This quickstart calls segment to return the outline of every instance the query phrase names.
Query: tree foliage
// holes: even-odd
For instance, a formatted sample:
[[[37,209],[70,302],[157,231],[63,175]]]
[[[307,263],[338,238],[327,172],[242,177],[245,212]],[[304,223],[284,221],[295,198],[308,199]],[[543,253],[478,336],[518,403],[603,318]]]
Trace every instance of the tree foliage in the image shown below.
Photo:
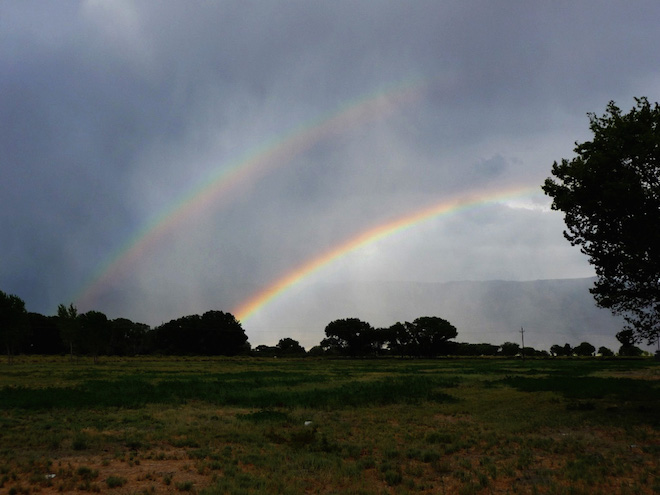
[[[594,346],[587,342],[582,342],[582,343],[575,347],[574,349],[574,353],[578,356],[593,356],[596,350]]]
[[[575,150],[577,156],[571,160],[564,159],[553,164],[551,178],[546,179],[542,190],[553,199],[552,208],[563,212],[567,229],[564,234],[571,244],[579,247],[596,269],[597,281],[591,291],[598,305],[624,317],[638,340],[644,338],[650,343],[657,341],[660,325],[660,176],[660,108],[657,103],[652,106],[646,98],[636,98],[636,105],[625,115],[613,102],[609,103],[603,116],[589,115],[593,140],[576,144]]]
[[[353,356],[373,354],[374,349],[374,344],[375,330],[368,322],[364,322],[357,318],[349,318],[335,320],[331,322],[326,326],[325,331],[326,338],[321,342],[321,346],[332,353],[343,354],[347,354]]]
[[[409,335],[409,345],[411,354],[418,356],[424,356],[431,357],[443,354],[449,354],[450,349],[449,340],[457,337],[457,329],[450,323],[446,320],[439,317],[431,317],[427,316],[417,318],[411,323],[405,325]]]
[[[624,329],[616,334],[616,339],[622,344],[618,352],[620,356],[639,356],[642,354],[642,350],[635,346],[635,337],[632,329]]]
[[[226,355],[233,356],[249,350],[248,338],[241,325],[231,313],[225,313],[221,311],[208,311],[201,316],[197,315],[191,315],[182,317],[163,324],[154,329],[155,349],[166,354]]]
[[[73,358],[74,343],[76,345],[80,337],[80,321],[78,318],[78,312],[76,307],[71,303],[68,307],[63,304],[59,305],[57,310],[58,322],[61,337],[68,347],[71,358]]]
[[[11,295],[0,291],[0,342],[5,349],[10,363],[21,340],[25,337],[25,333],[29,327],[28,324],[28,317],[24,301],[16,295]]]

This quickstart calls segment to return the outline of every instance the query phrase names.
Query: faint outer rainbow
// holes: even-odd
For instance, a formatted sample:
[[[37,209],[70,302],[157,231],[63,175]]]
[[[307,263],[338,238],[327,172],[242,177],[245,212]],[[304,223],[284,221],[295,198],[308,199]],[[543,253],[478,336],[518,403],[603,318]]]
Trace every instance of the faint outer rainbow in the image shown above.
[[[104,263],[74,299],[75,304],[87,309],[103,289],[116,283],[131,265],[142,257],[168,232],[172,231],[183,222],[229,194],[241,186],[255,181],[277,167],[287,163],[298,154],[310,148],[322,139],[334,135],[338,135],[355,126],[379,119],[408,103],[415,101],[421,97],[428,83],[418,78],[382,89],[345,104],[335,111],[308,122],[282,137],[271,140],[257,149],[247,153],[237,160],[223,167],[201,185],[181,196],[175,203],[149,222],[133,236]]]
[[[324,267],[355,250],[410,228],[420,223],[437,217],[526,195],[538,190],[538,186],[531,187],[525,186],[505,190],[474,193],[439,202],[393,220],[373,227],[347,240],[299,266],[289,272],[262,291],[254,295],[235,309],[233,313],[238,320],[244,322],[259,310],[297,284]]]

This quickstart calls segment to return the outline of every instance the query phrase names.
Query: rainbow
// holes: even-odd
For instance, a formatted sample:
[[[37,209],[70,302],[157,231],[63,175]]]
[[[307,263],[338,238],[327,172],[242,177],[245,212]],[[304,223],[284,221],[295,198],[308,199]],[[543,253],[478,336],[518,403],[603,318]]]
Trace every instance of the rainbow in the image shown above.
[[[180,197],[178,201],[147,224],[126,242],[100,267],[73,299],[78,306],[88,308],[105,288],[116,284],[122,276],[155,246],[165,234],[174,230],[186,220],[222,199],[227,199],[231,192],[259,179],[280,165],[288,163],[297,155],[310,148],[322,139],[343,133],[349,128],[382,118],[406,104],[420,99],[428,83],[420,79],[413,79],[369,94],[344,105],[330,114],[326,114],[295,129],[284,136],[270,141],[220,169],[204,183]]]
[[[531,187],[526,186],[495,192],[480,192],[441,201],[411,213],[373,227],[333,247],[320,255],[309,260],[287,273],[260,292],[252,296],[233,311],[234,316],[243,323],[265,306],[302,281],[338,259],[358,249],[377,242],[387,237],[400,233],[421,223],[438,217],[455,213],[465,210],[528,195],[538,190],[538,186]]]

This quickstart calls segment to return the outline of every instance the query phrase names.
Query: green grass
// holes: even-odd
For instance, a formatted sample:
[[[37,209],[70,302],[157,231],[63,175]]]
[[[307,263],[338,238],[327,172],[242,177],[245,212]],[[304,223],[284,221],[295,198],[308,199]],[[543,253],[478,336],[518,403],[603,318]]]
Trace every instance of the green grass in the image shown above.
[[[169,490],[200,493],[513,493],[658,493],[657,455],[660,442],[660,366],[652,360],[586,359],[508,360],[501,359],[377,360],[174,358],[103,359],[98,366],[84,360],[19,358],[0,375],[0,488],[8,492],[51,486],[60,491],[98,491],[103,488],[139,492],[131,486],[139,477],[152,483],[151,493]],[[132,477],[114,474],[118,467],[141,474]]]

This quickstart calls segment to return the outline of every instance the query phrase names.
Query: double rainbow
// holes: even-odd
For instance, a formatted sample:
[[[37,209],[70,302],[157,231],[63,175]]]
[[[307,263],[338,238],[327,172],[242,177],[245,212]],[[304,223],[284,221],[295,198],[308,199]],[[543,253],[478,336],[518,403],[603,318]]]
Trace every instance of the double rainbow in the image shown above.
[[[106,260],[73,299],[76,305],[88,309],[104,289],[118,283],[121,277],[156,245],[166,233],[174,230],[185,221],[239,188],[257,180],[271,172],[276,168],[290,162],[292,158],[308,149],[321,140],[344,132],[348,129],[372,121],[382,119],[396,110],[421,98],[428,84],[423,80],[416,79],[385,88],[344,105],[337,110],[306,123],[283,136],[272,140],[255,150],[250,151],[237,160],[222,167],[203,184],[183,195],[172,205],[128,239],[115,253]]]

